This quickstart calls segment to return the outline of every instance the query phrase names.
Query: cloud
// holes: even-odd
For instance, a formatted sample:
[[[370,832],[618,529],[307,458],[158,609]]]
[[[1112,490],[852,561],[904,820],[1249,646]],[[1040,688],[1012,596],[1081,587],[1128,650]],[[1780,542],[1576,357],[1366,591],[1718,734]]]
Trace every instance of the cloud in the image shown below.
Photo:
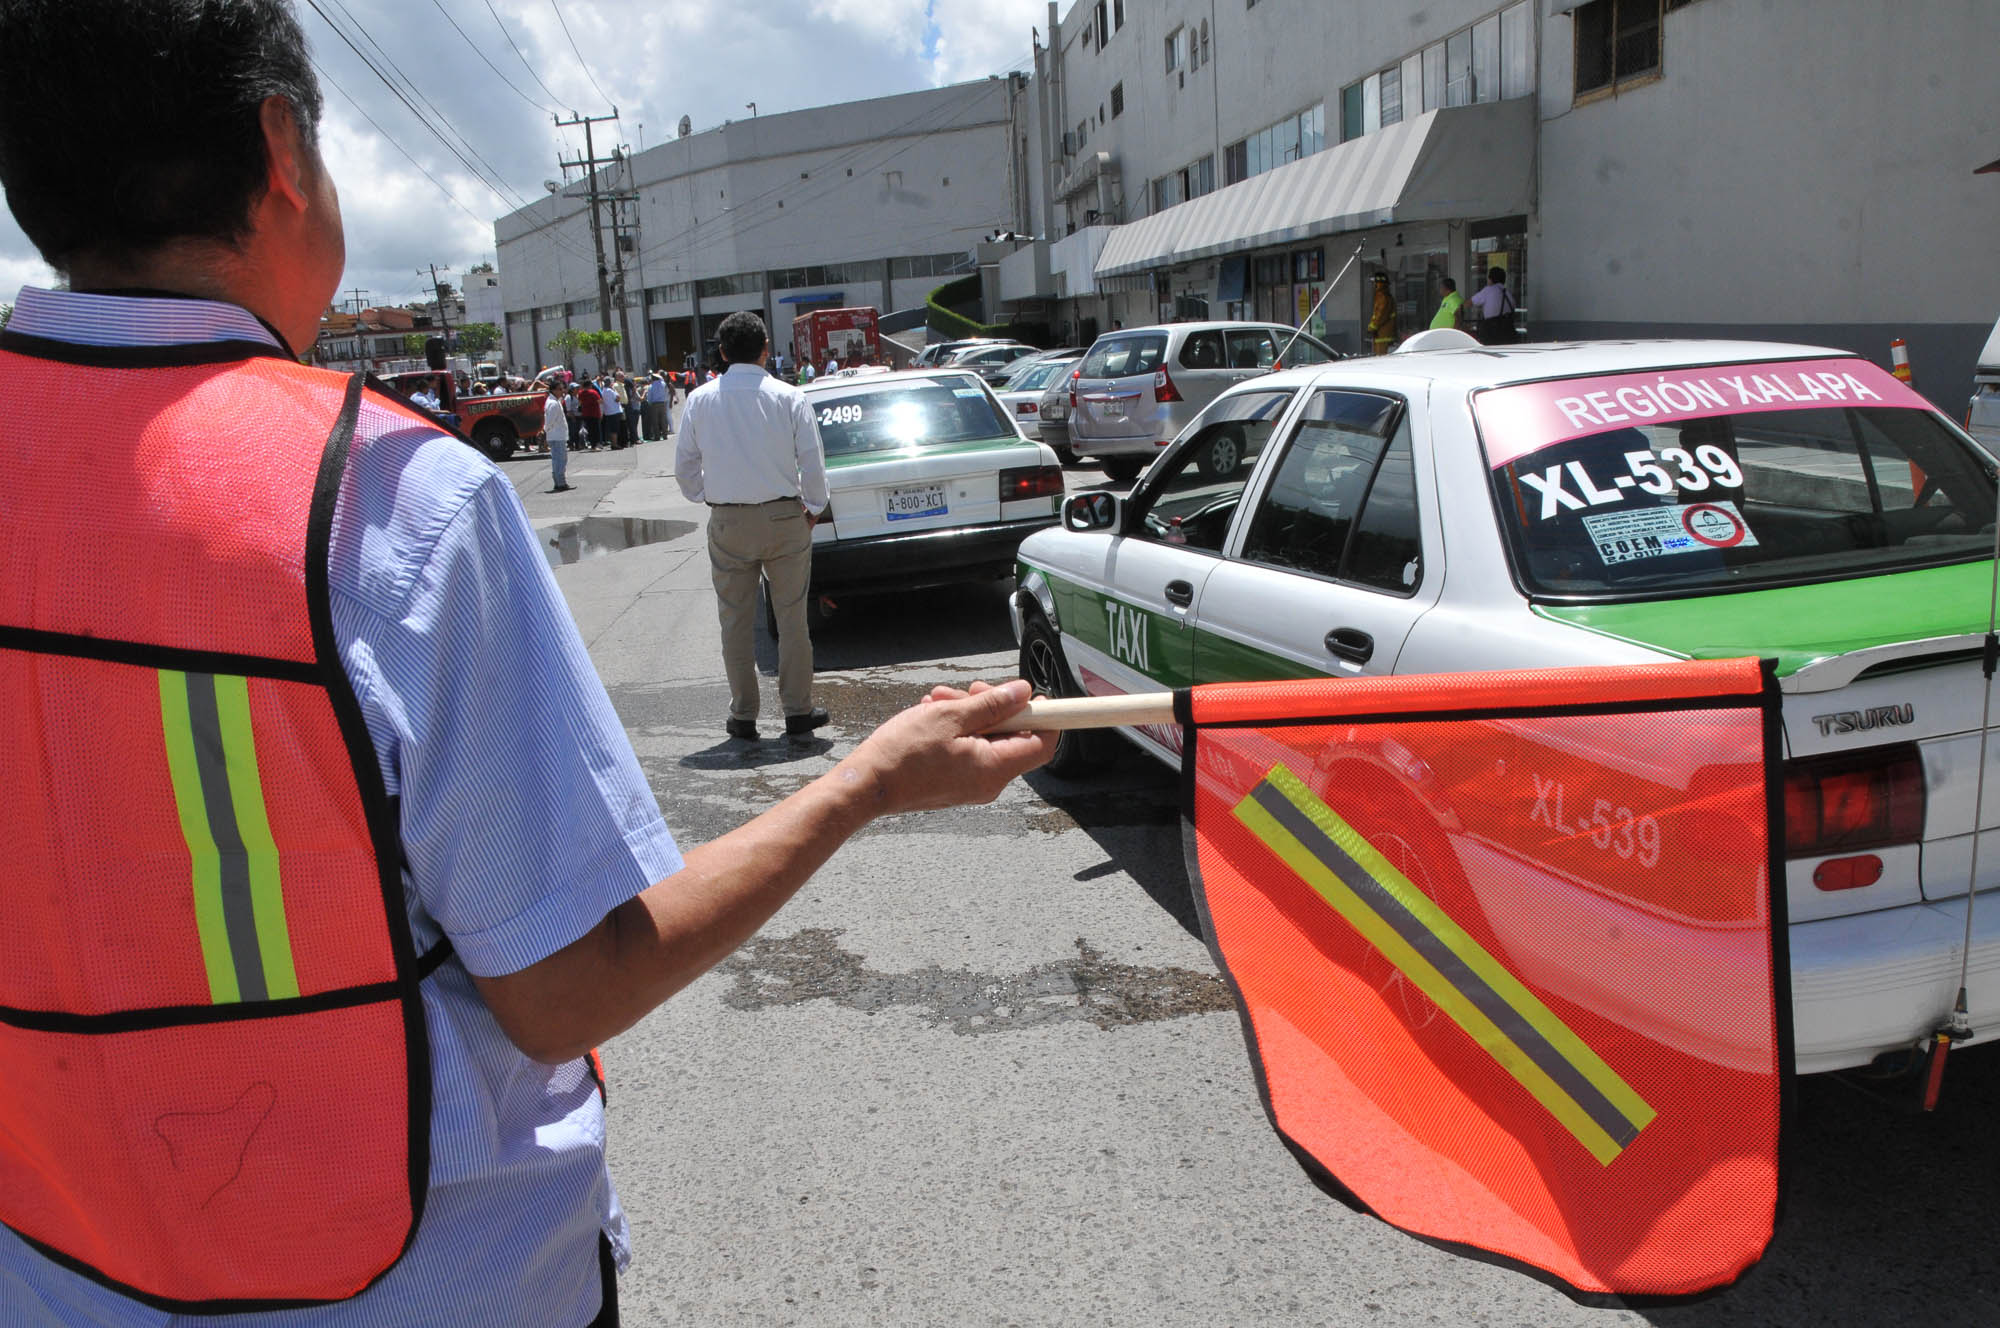
[[[936,0],[932,15],[936,30],[935,52],[930,61],[933,84],[939,85],[979,78],[1025,66],[1032,57],[1032,30],[1047,27],[1047,5],[1045,0]]]
[[[670,137],[683,114],[700,130],[747,116],[750,102],[763,114],[902,92],[1001,72],[1028,59],[1030,25],[1047,22],[1043,0],[773,0],[719,5],[710,0],[490,0],[440,0],[441,6],[409,0],[321,0],[321,5],[421,111],[421,121],[309,5],[295,4],[327,87],[323,148],[340,190],[348,237],[346,288],[363,287],[374,301],[402,302],[422,295],[415,269],[433,262],[459,273],[495,250],[490,221],[543,194],[542,181],[560,176],[557,160],[582,154],[582,131],[556,129],[554,115],[619,113],[618,121],[593,126],[592,144],[601,156],[620,144],[651,146]],[[50,279],[23,236],[0,219],[0,299],[25,282]],[[404,156],[407,151],[459,201],[455,203]],[[453,152],[423,122],[435,125],[457,145]]]

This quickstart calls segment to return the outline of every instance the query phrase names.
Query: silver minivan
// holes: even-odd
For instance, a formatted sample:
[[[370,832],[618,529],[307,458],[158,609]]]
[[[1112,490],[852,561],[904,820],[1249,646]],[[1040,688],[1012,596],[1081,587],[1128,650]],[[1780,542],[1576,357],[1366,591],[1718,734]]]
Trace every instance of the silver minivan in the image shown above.
[[[1282,351],[1284,368],[1329,362],[1342,357],[1321,342],[1284,325],[1234,321],[1179,323],[1113,331],[1096,339],[1070,380],[1068,443],[1075,456],[1098,460],[1107,476],[1120,483],[1134,479],[1180,431],[1229,386],[1276,368]],[[1224,432],[1198,464],[1212,479],[1231,475],[1243,461],[1242,449]]]

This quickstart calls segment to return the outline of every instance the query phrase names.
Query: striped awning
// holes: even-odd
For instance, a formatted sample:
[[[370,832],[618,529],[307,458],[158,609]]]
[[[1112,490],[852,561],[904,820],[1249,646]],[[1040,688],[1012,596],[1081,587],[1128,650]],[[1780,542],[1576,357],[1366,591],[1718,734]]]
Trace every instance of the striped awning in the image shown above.
[[[1527,212],[1531,191],[1536,122],[1533,98],[1434,110],[1113,229],[1094,269],[1099,280],[1381,225],[1506,215]]]

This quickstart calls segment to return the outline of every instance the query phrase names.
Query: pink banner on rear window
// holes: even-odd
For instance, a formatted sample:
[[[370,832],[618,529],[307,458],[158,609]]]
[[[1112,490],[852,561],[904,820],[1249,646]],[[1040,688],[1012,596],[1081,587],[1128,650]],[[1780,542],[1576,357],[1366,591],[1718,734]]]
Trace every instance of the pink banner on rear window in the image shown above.
[[[1872,363],[1854,357],[1800,361],[1674,369],[1543,382],[1489,390],[1475,397],[1475,411],[1489,465],[1496,470],[1542,448],[1580,437],[1617,429],[1721,415],[1786,410],[1864,406],[1933,409],[1927,400]]]

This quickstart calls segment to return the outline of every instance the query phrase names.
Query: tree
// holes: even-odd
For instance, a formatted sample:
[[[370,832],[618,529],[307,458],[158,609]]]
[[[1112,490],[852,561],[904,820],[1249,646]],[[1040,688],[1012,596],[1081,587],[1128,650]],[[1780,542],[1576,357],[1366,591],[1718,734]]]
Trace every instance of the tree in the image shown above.
[[[580,348],[594,356],[599,362],[599,369],[607,367],[622,344],[622,334],[615,330],[582,333]]]
[[[424,333],[412,332],[405,335],[403,342],[406,353],[412,356],[420,357],[424,355],[427,337]]]
[[[451,283],[440,281],[435,284],[435,294],[440,303],[448,302],[454,298],[456,293]]]
[[[573,370],[574,366],[573,362],[575,353],[585,348],[585,338],[591,335],[577,328],[565,328],[550,335],[547,343],[550,349],[559,353],[567,366]]]
[[[481,322],[466,324],[455,330],[459,346],[469,354],[478,355],[491,350],[501,343],[501,331],[495,324]]]
[[[468,271],[475,274],[489,274],[495,271],[494,263],[488,261],[482,261],[471,266]]]
[[[0,328],[4,328],[11,319],[14,307],[13,302],[0,302]]]

